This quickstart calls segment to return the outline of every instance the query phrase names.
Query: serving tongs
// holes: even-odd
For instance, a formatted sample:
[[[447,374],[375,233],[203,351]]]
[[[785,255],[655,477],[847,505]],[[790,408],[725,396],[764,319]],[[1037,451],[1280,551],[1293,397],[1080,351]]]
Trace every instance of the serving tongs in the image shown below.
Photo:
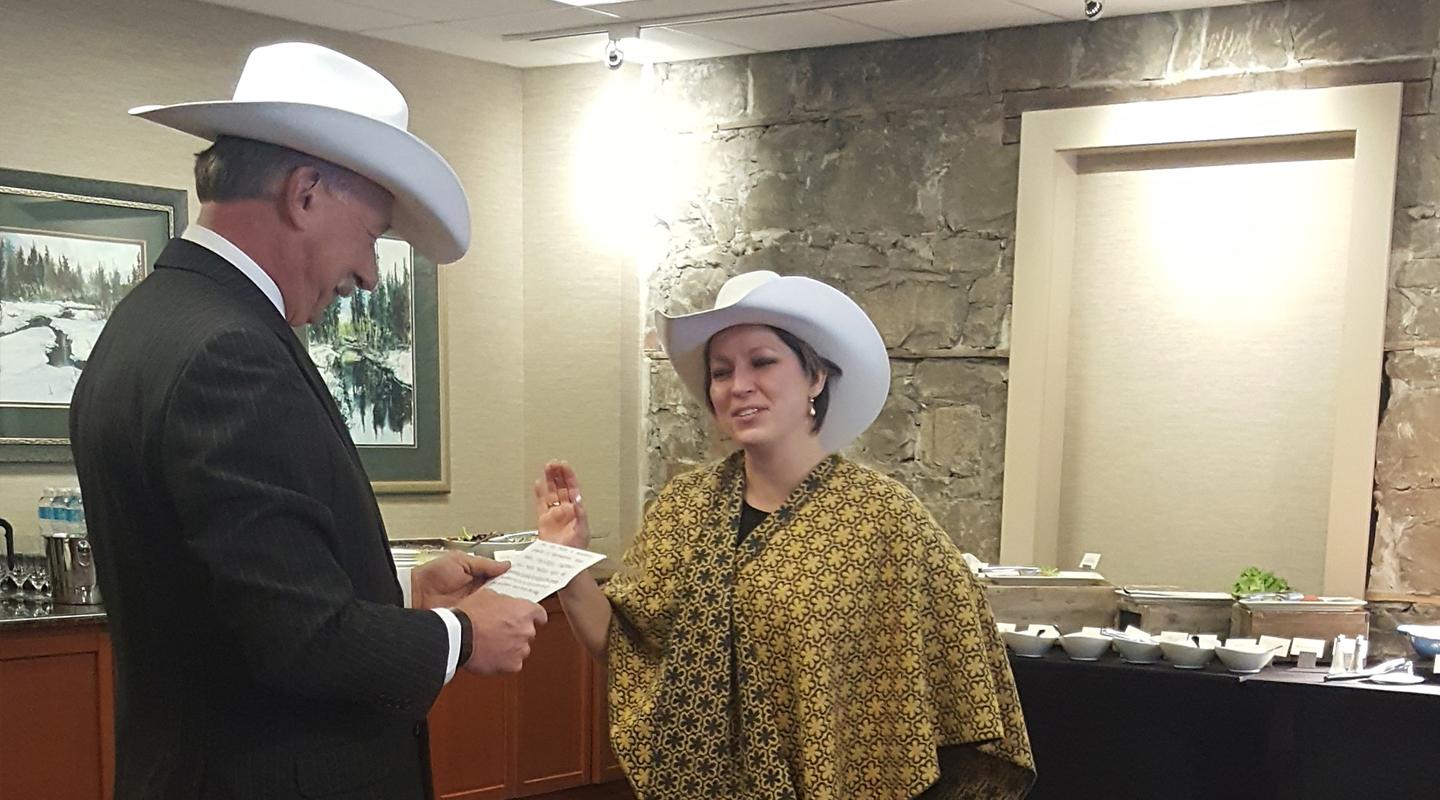
[[[1365,669],[1354,671],[1323,675],[1323,680],[1327,682],[1332,681],[1363,679],[1386,673],[1397,672],[1413,673],[1413,665],[1410,660],[1403,658],[1395,658]]]
[[[1101,635],[1112,640],[1117,640],[1140,644],[1158,644],[1158,640],[1148,634],[1138,635],[1129,631],[1124,631],[1113,628],[1107,627],[1101,630]]]

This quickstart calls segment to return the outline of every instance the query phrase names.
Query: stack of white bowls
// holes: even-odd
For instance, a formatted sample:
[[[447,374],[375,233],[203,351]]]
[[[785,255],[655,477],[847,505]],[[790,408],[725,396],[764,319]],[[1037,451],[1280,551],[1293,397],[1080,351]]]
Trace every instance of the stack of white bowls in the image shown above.
[[[420,550],[416,548],[396,547],[392,547],[391,551],[394,562],[397,569],[413,568],[420,563]]]

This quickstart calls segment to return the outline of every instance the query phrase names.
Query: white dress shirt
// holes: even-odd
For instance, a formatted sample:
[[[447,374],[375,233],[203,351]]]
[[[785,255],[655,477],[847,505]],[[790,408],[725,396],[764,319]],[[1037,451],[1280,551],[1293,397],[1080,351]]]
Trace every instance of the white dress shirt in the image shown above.
[[[256,285],[275,307],[281,317],[285,317],[285,302],[277,284],[250,256],[223,236],[198,224],[191,223],[179,237],[211,251],[236,268]],[[449,649],[445,677],[445,684],[452,679],[457,668],[461,634],[459,618],[449,609],[432,609],[445,622],[449,643]],[[411,607],[411,567],[397,567],[397,577],[403,592],[405,608]]]

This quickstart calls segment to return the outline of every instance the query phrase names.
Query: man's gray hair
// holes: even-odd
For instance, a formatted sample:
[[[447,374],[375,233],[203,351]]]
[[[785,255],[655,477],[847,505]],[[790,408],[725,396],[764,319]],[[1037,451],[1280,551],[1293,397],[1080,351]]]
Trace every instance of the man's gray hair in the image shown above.
[[[196,191],[200,202],[250,200],[272,197],[286,177],[296,168],[311,167],[317,169],[333,190],[348,191],[364,179],[354,172],[325,160],[285,147],[240,137],[221,136],[208,148],[196,155],[194,170]]]

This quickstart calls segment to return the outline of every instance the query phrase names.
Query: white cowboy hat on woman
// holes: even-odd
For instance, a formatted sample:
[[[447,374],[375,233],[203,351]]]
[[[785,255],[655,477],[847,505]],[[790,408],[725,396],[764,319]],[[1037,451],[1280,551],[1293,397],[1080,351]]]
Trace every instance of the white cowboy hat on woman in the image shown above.
[[[132,108],[130,114],[209,140],[228,135],[282,146],[343,166],[379,184],[396,198],[392,229],[423,254],[441,264],[460,259],[470,246],[470,217],[467,197],[455,172],[435,150],[407,130],[409,109],[399,90],[375,70],[343,54],[310,43],[290,42],[259,47],[250,53],[231,99]]]
[[[656,323],[660,343],[687,389],[704,403],[706,397],[704,345],[717,333],[735,325],[760,324],[783,329],[809,344],[818,354],[840,366],[843,375],[826,381],[830,394],[829,407],[818,437],[826,452],[837,452],[858,437],[878,416],[889,392],[890,366],[885,345],[875,326],[862,309],[845,294],[820,281],[800,276],[781,276],[771,271],[761,270],[734,276],[721,287],[713,309],[674,317],[657,312]]]

